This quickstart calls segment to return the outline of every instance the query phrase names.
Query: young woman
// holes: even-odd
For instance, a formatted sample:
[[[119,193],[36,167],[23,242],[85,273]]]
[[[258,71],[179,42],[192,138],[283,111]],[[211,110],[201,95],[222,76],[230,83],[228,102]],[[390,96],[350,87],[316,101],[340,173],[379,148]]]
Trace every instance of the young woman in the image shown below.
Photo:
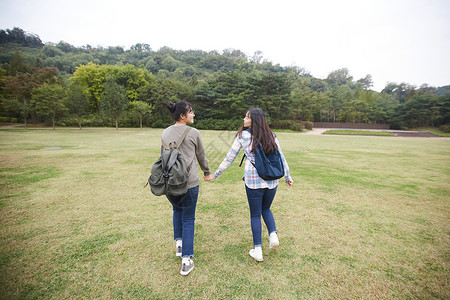
[[[267,154],[277,150],[278,149],[281,155],[285,172],[285,179],[288,186],[292,185],[293,181],[290,175],[289,168],[277,139],[270,129],[267,122],[263,111],[258,108],[251,108],[246,114],[243,125],[239,130],[232,146],[225,158],[216,171],[205,179],[209,181],[219,177],[222,172],[230,166],[242,148],[246,157],[244,176],[247,198],[249,204],[254,247],[249,253],[251,257],[258,261],[263,261],[261,233],[261,215],[267,227],[270,238],[269,248],[273,248],[278,246],[279,242],[274,218],[270,208],[276,192],[278,184],[278,180],[266,181],[259,177],[256,169],[253,165],[255,158],[254,152],[261,142],[263,151]]]
[[[173,205],[173,223],[174,237],[176,244],[176,255],[182,257],[182,262],[181,275],[186,275],[190,273],[194,267],[194,263],[192,259],[194,256],[193,250],[194,236],[195,214],[196,207],[199,190],[199,178],[197,160],[205,176],[210,175],[210,170],[201,137],[199,131],[192,127],[181,144],[178,149],[185,161],[186,167],[189,171],[188,190],[186,194],[179,196],[166,196]],[[161,137],[162,142],[167,145],[174,141],[178,141],[185,131],[189,124],[193,124],[195,115],[192,106],[187,102],[182,101],[177,103],[168,102],[167,106],[175,123],[164,130]]]

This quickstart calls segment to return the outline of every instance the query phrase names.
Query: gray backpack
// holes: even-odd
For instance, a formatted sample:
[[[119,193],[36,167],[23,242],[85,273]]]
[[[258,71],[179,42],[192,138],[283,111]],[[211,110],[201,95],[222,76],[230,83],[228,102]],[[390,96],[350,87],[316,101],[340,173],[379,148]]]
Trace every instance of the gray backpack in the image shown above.
[[[190,165],[186,168],[184,159],[178,149],[184,140],[188,133],[192,128],[188,126],[178,142],[172,142],[167,145],[163,142],[162,145],[163,149],[160,158],[156,161],[152,167],[150,176],[146,185],[149,184],[152,192],[154,195],[159,196],[163,195],[178,196],[185,194],[187,192],[188,172],[189,174]]]

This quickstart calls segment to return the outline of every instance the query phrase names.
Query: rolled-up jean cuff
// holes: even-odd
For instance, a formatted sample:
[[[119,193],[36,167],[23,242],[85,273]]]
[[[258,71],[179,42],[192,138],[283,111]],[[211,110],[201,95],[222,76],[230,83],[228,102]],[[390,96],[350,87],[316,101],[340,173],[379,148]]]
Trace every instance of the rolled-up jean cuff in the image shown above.
[[[254,245],[255,249],[257,247],[262,247],[262,244],[257,244],[259,245]]]
[[[194,258],[194,257],[193,253],[192,255],[185,255],[180,258]]]
[[[178,237],[173,240],[177,241],[178,240],[182,240],[182,237]]]

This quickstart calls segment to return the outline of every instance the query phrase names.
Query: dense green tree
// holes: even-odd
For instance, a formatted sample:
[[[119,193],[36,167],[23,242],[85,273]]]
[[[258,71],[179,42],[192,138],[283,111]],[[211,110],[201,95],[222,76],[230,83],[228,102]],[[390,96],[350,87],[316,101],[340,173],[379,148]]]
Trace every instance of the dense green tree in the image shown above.
[[[148,82],[154,80],[154,76],[146,70],[141,69],[129,64],[122,66],[116,66],[111,70],[112,74],[107,74],[112,75],[116,78],[116,82],[125,88],[127,96],[130,101],[138,99],[139,90],[146,86]]]
[[[250,82],[255,88],[254,98],[257,105],[263,108],[269,118],[280,119],[284,116],[289,109],[291,89],[291,82],[287,73],[275,73],[264,71],[254,72],[250,78]]]
[[[109,76],[106,80],[104,87],[103,93],[101,95],[100,107],[102,113],[111,118],[115,121],[116,130],[118,130],[118,120],[128,108],[128,100],[125,89],[117,83],[113,77]]]
[[[27,73],[31,72],[31,66],[28,65],[24,62],[21,54],[20,51],[16,50],[10,62],[8,70],[8,75],[10,76],[14,76],[19,72],[23,73]]]
[[[313,112],[313,106],[317,99],[314,99],[315,91],[314,93],[308,85],[311,79],[299,77],[294,79],[292,86],[292,92],[291,96],[292,102],[291,111],[290,109],[291,115],[286,115],[285,119],[291,116],[294,120],[309,121],[314,121]]]
[[[108,75],[111,75],[113,66],[100,66],[93,63],[88,63],[87,65],[83,65],[78,67],[73,75],[73,80],[85,88],[84,92],[88,95],[89,100],[90,104],[90,110],[95,113],[98,113],[100,105],[99,106],[100,99],[104,89],[104,84]]]
[[[77,116],[79,128],[81,129],[81,118],[89,112],[89,102],[88,98],[83,89],[80,85],[72,81],[67,92],[67,96],[65,105],[70,113],[71,113]]]
[[[162,67],[170,72],[174,72],[177,68],[181,66],[181,63],[169,55],[168,55],[163,59],[162,63]]]
[[[333,87],[335,88],[340,86],[345,85],[351,82],[353,78],[350,74],[349,70],[347,68],[343,68],[331,72],[327,77],[326,81]]]
[[[17,43],[27,47],[42,47],[43,45],[42,41],[40,40],[39,36],[36,35],[31,33],[27,33],[23,30],[15,26],[12,30],[8,29],[4,30],[0,30],[0,44],[11,43]]]
[[[104,88],[104,84],[108,76],[111,76],[115,78],[116,82],[124,88],[127,96],[130,101],[138,99],[139,94],[139,90],[146,86],[150,80],[154,80],[154,76],[147,71],[136,67],[129,64],[122,66],[97,65],[93,63],[89,63],[89,64],[78,67],[73,75],[73,79],[80,84],[85,87],[85,91],[89,97],[91,108],[93,112],[98,112],[99,108],[99,101]]]
[[[52,45],[46,45],[42,48],[41,53],[41,54],[44,59],[46,58],[60,56],[64,56],[64,52],[62,51],[58,48]]]
[[[439,96],[437,105],[439,109],[439,123],[435,124],[437,125],[443,125],[450,124],[450,93],[446,93],[448,94],[443,94]]]
[[[66,95],[66,91],[64,87],[59,84],[49,84],[45,83],[41,86],[33,89],[32,94],[32,101],[36,110],[36,114],[46,115],[51,119],[53,128],[55,131],[55,119],[57,115],[63,113],[66,109],[64,105],[64,99]]]
[[[45,83],[51,84],[56,82],[56,78],[57,70],[52,68],[42,68],[38,69],[34,69],[32,73],[17,73],[15,76],[7,77],[4,82],[4,92],[5,104],[9,109],[23,118],[26,130],[27,128],[27,119],[34,110],[34,108],[31,102],[33,89],[38,87]]]
[[[400,83],[400,84],[389,82],[382,91],[382,93],[386,93],[391,95],[395,98],[401,103],[404,103],[408,101],[410,97],[414,95],[415,91],[415,87],[406,83]]]
[[[367,90],[371,88],[373,85],[372,75],[368,74],[363,78],[359,79],[357,82],[362,84],[363,88]]]
[[[151,48],[150,45],[143,43],[138,43],[134,45],[129,49],[139,52],[151,52]]]
[[[149,97],[147,103],[151,104],[154,108],[153,112],[150,116],[150,121],[153,127],[163,127],[173,123],[166,107],[168,101],[174,102],[183,101],[187,101],[191,103],[194,98],[194,94],[192,90],[188,85],[181,82],[169,79],[162,79],[164,80],[157,81],[153,84],[151,84],[143,90],[142,94],[148,93]]]
[[[199,63],[199,67],[213,70],[214,72],[219,70],[224,71],[229,71],[233,69],[234,67],[234,60],[231,58],[226,56],[220,55],[210,55],[202,59]]]
[[[143,126],[143,119],[145,115],[150,113],[153,111],[154,107],[146,102],[142,101],[131,101],[130,104],[131,109],[136,113],[140,120],[140,127],[142,130]]]

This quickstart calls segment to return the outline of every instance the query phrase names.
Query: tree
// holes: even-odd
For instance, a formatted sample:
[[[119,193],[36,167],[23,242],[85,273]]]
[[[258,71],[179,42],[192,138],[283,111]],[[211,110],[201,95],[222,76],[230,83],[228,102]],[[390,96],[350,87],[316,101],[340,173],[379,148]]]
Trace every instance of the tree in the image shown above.
[[[331,72],[328,76],[326,80],[329,84],[335,88],[336,88],[342,85],[352,82],[353,78],[350,74],[348,69],[347,68],[343,68]]]
[[[167,110],[166,105],[168,101],[174,102],[185,101],[192,103],[192,99],[194,98],[194,94],[192,90],[188,85],[178,81],[167,79],[163,79],[165,80],[159,81],[155,84],[150,84],[147,89],[142,89],[147,93],[142,93],[140,99],[154,106],[154,112],[151,117],[152,126],[164,127],[168,125],[172,122]]]
[[[127,64],[123,66],[115,66],[110,70],[105,73],[108,75],[113,75],[113,76],[118,84],[125,88],[127,96],[129,100],[138,100],[139,90],[146,86],[150,81],[154,80],[154,76],[149,72],[145,70],[136,67],[130,64]]]
[[[294,81],[292,86],[293,90],[291,96],[292,105],[291,116],[286,116],[285,119],[288,117],[293,117],[295,121],[298,119],[304,121],[313,121],[313,113],[312,109],[313,103],[313,98],[316,93],[312,91],[308,84],[311,79],[307,78],[297,77]]]
[[[50,84],[44,83],[43,86],[33,89],[32,101],[35,105],[36,111],[38,114],[47,115],[51,118],[52,122],[53,129],[55,130],[55,119],[57,114],[61,113],[66,109],[63,102],[66,94],[65,88],[58,84]]]
[[[89,104],[88,97],[80,86],[74,82],[72,82],[68,90],[67,94],[66,103],[65,105],[69,111],[77,116],[79,127],[81,130],[81,118],[87,113],[89,108]]]
[[[277,119],[283,117],[284,110],[289,105],[291,90],[291,82],[289,79],[288,74],[284,73],[277,73],[266,71],[260,71],[256,73],[252,73],[252,76],[249,81],[253,85],[255,90],[255,94],[254,98],[261,100],[260,106],[263,107],[269,118],[273,118]]]
[[[37,68],[31,73],[17,73],[16,76],[10,77],[7,78],[4,83],[4,91],[7,99],[5,103],[8,108],[21,116],[24,120],[25,129],[27,129],[27,118],[33,110],[33,106],[31,102],[33,89],[40,86],[44,83],[55,83],[56,79],[57,70],[53,68]]]
[[[101,111],[107,116],[112,118],[115,122],[116,130],[118,130],[118,121],[122,114],[126,111],[128,104],[128,99],[125,90],[122,86],[118,85],[113,77],[108,77],[104,85],[104,90],[101,96],[100,107]]]
[[[373,85],[372,75],[368,74],[363,78],[359,79],[357,82],[362,84],[363,88],[366,90],[370,89]]]
[[[195,88],[198,84],[198,76],[195,74],[194,73],[191,77],[191,78],[188,84],[189,86]]]
[[[100,109],[100,99],[104,89],[104,84],[106,80],[107,75],[112,75],[111,73],[112,66],[100,66],[91,62],[86,65],[79,66],[74,73],[72,79],[85,88],[84,92],[88,95],[90,106],[90,110],[93,112],[98,113]]]
[[[39,36],[36,35],[31,33],[27,33],[23,30],[15,26],[12,30],[8,29],[4,30],[0,30],[0,44],[9,43],[17,43],[22,45],[26,47],[39,47],[43,46],[43,44],[39,37]]]
[[[41,55],[42,55],[44,59],[50,57],[52,57],[63,56],[64,54],[65,53],[58,48],[52,45],[47,45],[43,47],[41,51]]]
[[[141,101],[133,101],[129,103],[132,109],[138,116],[140,120],[140,126],[141,130],[143,128],[142,124],[143,118],[145,115],[152,112],[154,108],[153,106],[145,102]]]
[[[138,52],[151,52],[151,48],[150,45],[143,43],[145,44],[139,43],[136,44],[130,47],[131,50],[134,50]]]
[[[10,76],[14,76],[19,72],[23,73],[27,73],[31,72],[31,67],[28,65],[24,63],[22,56],[20,52],[21,51],[16,50],[14,53],[13,57],[11,59],[8,70],[8,75]]]
[[[414,95],[415,91],[415,87],[406,83],[402,83],[398,84],[390,82],[389,82],[382,91],[382,93],[386,93],[391,95],[395,98],[401,103],[405,103],[406,102]]]
[[[263,59],[263,52],[259,50],[257,50],[257,52],[256,50],[250,60],[253,63],[261,63]]]
[[[115,78],[117,84],[118,84],[125,88],[128,99],[133,100],[137,100],[138,98],[139,90],[146,86],[148,82],[154,80],[154,76],[146,70],[141,69],[129,64],[122,66],[98,65],[91,63],[87,63],[89,64],[78,67],[74,73],[73,80],[74,80],[84,87],[90,102],[90,109],[94,112],[99,112],[99,102],[104,89],[104,85],[108,76],[111,76]]]
[[[336,122],[336,119],[343,120],[344,120],[344,123],[347,116],[348,110],[346,104],[346,103],[351,101],[354,97],[351,88],[347,85],[341,85],[336,89],[334,89],[334,93],[332,101],[333,122]],[[345,109],[346,113],[342,114]]]
[[[179,62],[169,55],[168,55],[163,59],[162,64],[163,68],[169,71],[169,72],[173,72],[174,71],[180,66],[180,62]]]

